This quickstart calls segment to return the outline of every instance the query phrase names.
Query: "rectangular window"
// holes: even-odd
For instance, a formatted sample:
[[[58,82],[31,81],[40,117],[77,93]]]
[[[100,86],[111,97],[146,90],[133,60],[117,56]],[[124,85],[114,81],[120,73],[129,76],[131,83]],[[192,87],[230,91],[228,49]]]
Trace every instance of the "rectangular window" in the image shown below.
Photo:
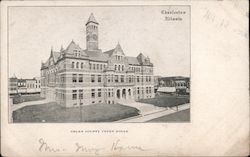
[[[101,75],[98,75],[98,82],[101,82]]]
[[[140,78],[141,77],[137,76],[137,82],[140,82]]]
[[[98,97],[101,97],[101,89],[98,89]]]
[[[90,64],[90,69],[92,69],[92,64],[90,62],[89,66]]]
[[[77,74],[73,74],[72,81],[73,82],[77,82]]]
[[[111,97],[110,89],[108,89],[108,97]]]
[[[91,82],[95,82],[95,75],[91,75]]]
[[[124,75],[121,75],[121,82],[124,82]]]
[[[99,70],[99,65],[98,63],[96,69]]]
[[[137,90],[137,94],[140,94],[140,90],[138,86]]]
[[[79,74],[78,82],[79,80],[79,82],[83,82],[83,74]]]
[[[83,90],[79,90],[79,99],[83,99]]]
[[[129,77],[129,83],[133,82],[132,81],[132,79],[130,75]]]
[[[73,90],[72,93],[72,99],[75,100],[77,99],[77,90]]]
[[[95,89],[91,89],[91,97],[94,98],[95,98]]]
[[[100,70],[102,70],[102,66],[104,65],[100,64]]]
[[[118,75],[115,75],[115,82],[118,82]]]
[[[108,82],[111,82],[110,75],[108,75],[107,78]]]
[[[93,64],[93,70],[95,70],[95,64]]]

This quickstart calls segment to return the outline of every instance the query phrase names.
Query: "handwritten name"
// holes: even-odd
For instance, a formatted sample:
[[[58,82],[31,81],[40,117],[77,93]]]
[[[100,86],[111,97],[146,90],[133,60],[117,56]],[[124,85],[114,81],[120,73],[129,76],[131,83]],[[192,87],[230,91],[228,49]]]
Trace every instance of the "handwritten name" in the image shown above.
[[[78,144],[80,143],[75,143],[76,148],[75,151],[76,152],[90,152],[88,153],[94,152],[95,155],[99,155],[101,150],[104,150],[104,148],[91,148]]]
[[[38,141],[40,145],[39,146],[39,151],[42,152],[54,152],[65,151],[65,149],[54,148],[54,147],[48,145],[43,138],[40,138]]]
[[[132,150],[145,151],[147,150],[141,147],[142,146],[132,145],[123,145],[120,143],[120,139],[119,139],[114,142],[113,143],[111,149],[111,151],[117,151]]]
[[[77,142],[74,144],[73,148],[72,152],[73,151],[76,153],[92,153],[96,155],[100,155],[102,150],[103,151],[108,148],[111,151],[120,151],[118,152],[125,151],[147,151],[150,149],[146,149],[141,146],[137,145],[133,145],[125,144],[127,145],[122,144],[121,140],[120,139],[113,141],[111,146],[108,146],[105,148],[90,147],[85,145],[83,145]],[[66,151],[66,149],[58,148],[54,147],[46,142],[43,138],[40,138],[38,141],[39,145],[38,150],[41,152],[49,152],[54,153],[64,151]]]

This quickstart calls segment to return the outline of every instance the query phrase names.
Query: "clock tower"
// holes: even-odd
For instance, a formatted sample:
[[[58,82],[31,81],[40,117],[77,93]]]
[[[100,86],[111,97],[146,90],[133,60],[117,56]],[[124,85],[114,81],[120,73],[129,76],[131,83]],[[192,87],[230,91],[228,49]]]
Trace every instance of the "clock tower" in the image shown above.
[[[93,13],[92,12],[86,24],[86,49],[89,51],[93,51],[98,50],[98,27],[99,23],[95,20]]]

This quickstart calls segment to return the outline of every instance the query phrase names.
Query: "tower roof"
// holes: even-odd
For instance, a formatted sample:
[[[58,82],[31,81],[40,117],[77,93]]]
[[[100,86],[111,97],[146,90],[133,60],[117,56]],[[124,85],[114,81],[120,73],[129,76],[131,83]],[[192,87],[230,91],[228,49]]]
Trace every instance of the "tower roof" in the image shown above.
[[[91,13],[86,24],[86,25],[91,22],[98,24],[99,24],[96,20],[93,13]]]

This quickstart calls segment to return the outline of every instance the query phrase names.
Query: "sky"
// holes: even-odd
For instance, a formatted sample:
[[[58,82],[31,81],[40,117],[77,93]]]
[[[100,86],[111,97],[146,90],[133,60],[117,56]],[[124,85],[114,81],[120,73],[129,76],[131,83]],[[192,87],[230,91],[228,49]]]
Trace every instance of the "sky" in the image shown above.
[[[85,25],[90,14],[93,13],[96,19],[99,23],[99,47],[103,52],[114,48],[118,42],[119,42],[126,56],[132,56],[136,57],[139,53],[143,53],[144,55],[149,57],[154,66],[154,75],[167,76],[190,76],[190,29],[189,8],[185,6],[143,6],[134,7],[129,6],[123,7],[113,6],[115,7],[9,7],[9,76],[15,75],[19,78],[31,78],[40,76],[41,61],[45,62],[48,58],[50,54],[51,46],[55,51],[59,51],[62,45],[65,49],[73,39],[81,48],[86,49],[85,36]],[[181,11],[186,11],[185,15],[170,15],[162,14],[163,10],[172,11],[170,10]],[[169,21],[165,20],[166,15],[174,17],[179,16],[183,19],[180,21]]]

